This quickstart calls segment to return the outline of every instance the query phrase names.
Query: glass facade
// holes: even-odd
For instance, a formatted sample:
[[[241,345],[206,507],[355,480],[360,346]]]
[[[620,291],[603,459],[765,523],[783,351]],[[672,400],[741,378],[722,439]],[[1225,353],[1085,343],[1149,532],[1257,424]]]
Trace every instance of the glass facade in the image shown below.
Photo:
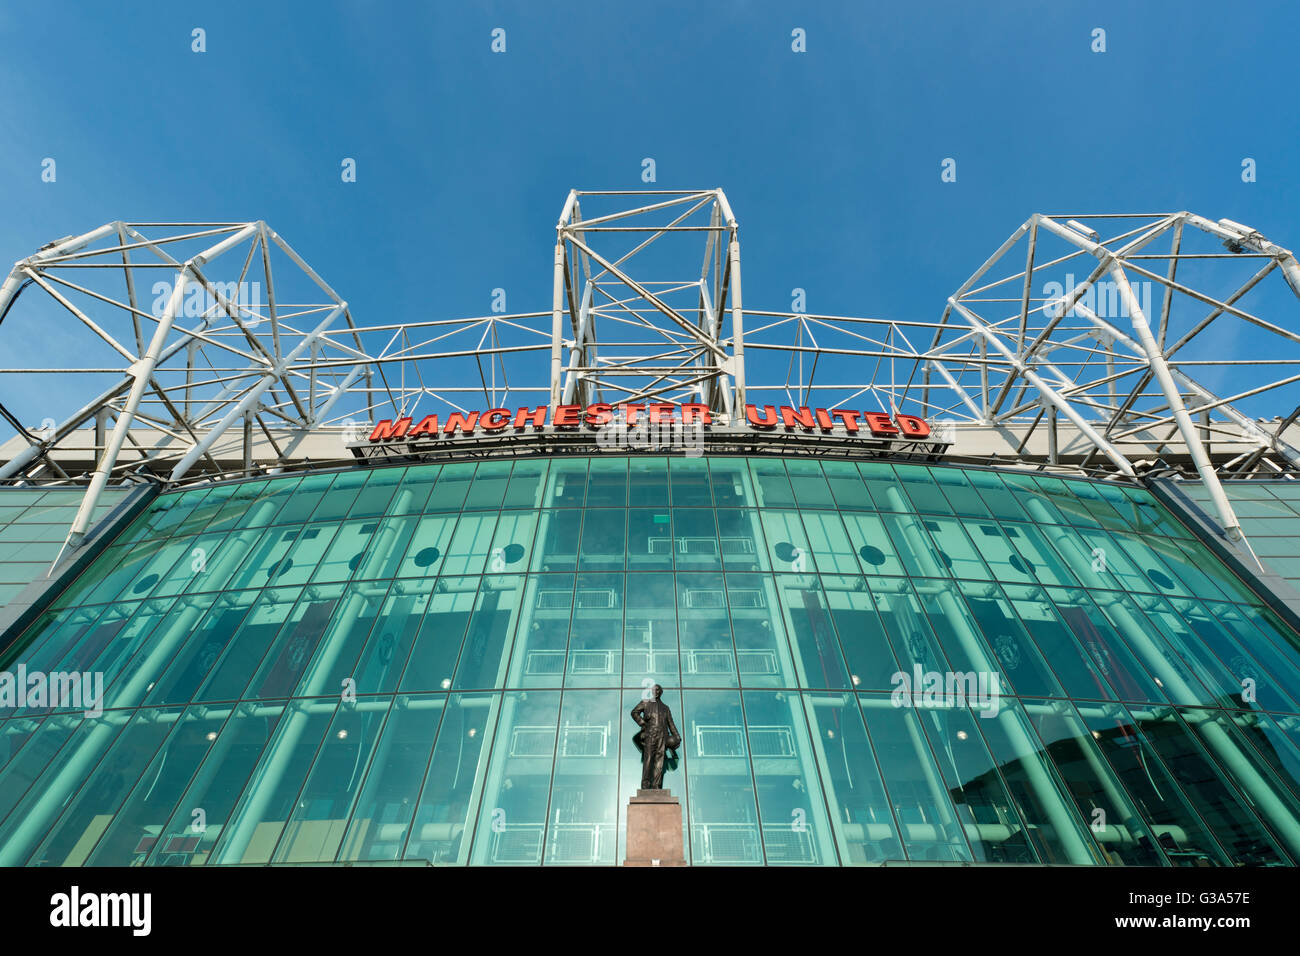
[[[339,862],[466,864],[618,864],[624,857],[626,804],[641,780],[630,712],[650,684],[661,683],[685,742],[663,783],[681,800],[688,863],[843,865],[897,861],[1149,865],[1289,865],[1300,861],[1300,638],[1144,489],[1008,471],[817,459],[568,456],[366,469],[261,479],[163,494],[136,519],[0,658],[0,672],[91,673],[103,679],[103,714],[33,703],[0,710],[0,865],[215,865]]]
[[[27,585],[43,577],[59,554],[84,494],[84,490],[0,487],[0,605],[6,604],[19,595]],[[92,515],[93,522],[103,518],[123,501],[130,492],[119,488],[105,488]]]
[[[1300,593],[1300,482],[1251,480],[1247,481],[1224,481],[1222,486],[1254,551],[1272,571],[1288,581],[1292,588]],[[1198,505],[1205,514],[1213,515],[1215,511],[1208,489],[1199,481],[1181,480],[1167,483]]]

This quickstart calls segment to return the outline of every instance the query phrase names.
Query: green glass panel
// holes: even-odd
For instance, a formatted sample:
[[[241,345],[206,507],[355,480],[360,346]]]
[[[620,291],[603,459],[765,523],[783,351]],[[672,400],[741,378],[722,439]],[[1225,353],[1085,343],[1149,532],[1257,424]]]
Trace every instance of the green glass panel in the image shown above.
[[[541,506],[549,464],[546,460],[526,460],[515,463],[503,502],[504,508],[536,508]]]
[[[133,850],[133,864],[143,858],[145,865],[184,866],[205,864],[216,841],[226,829],[232,812],[266,746],[278,727],[282,706],[244,704],[235,707],[224,726],[216,728],[216,736],[210,740],[203,761],[184,794],[175,804],[175,810],[155,834],[151,827]]]
[[[603,508],[612,507],[623,508],[627,506],[628,470],[628,463],[626,459],[615,459],[611,460],[593,460],[588,473],[586,499],[586,508]]]
[[[953,513],[952,507],[936,483],[930,471],[925,466],[897,464],[893,466],[900,483],[913,505],[913,510],[921,513],[946,515]]]
[[[722,564],[715,513],[711,510],[700,508],[688,509],[675,507],[672,512],[673,544],[674,563],[679,572],[697,572],[721,570]]]
[[[1026,825],[1026,835],[1041,861],[1050,864],[1093,864],[1102,862],[1101,854],[1058,774],[1042,749],[1042,745],[1028,723],[1021,704],[1013,699],[1003,699],[996,715],[975,722],[1006,782],[1009,793]]]
[[[799,694],[775,691],[748,691],[743,695],[748,749],[752,765],[766,864],[771,865],[835,865],[839,862]]]
[[[669,504],[668,473],[667,460],[662,458],[632,458],[629,463],[629,502],[635,506],[653,507],[666,509]]]
[[[511,469],[510,462],[482,462],[478,466],[463,506],[465,510],[499,509],[508,486]]]
[[[723,575],[719,573],[692,573],[676,575],[678,627],[683,687],[738,687],[736,660]]]
[[[479,865],[535,865],[542,862],[552,773],[555,758],[561,694],[551,691],[505,692],[479,811],[471,860]]]
[[[256,592],[235,592],[217,597],[203,622],[192,634],[188,635],[157,678],[151,681],[152,687],[145,699],[147,705],[188,703],[217,662],[230,639],[235,634],[257,598]],[[155,640],[166,640],[167,633],[164,628],[155,635]]]
[[[381,516],[389,511],[405,473],[405,468],[385,467],[377,470],[371,474],[358,494],[348,513],[350,518],[360,518]]]
[[[625,726],[617,690],[568,691],[563,695],[547,824],[544,863],[548,865],[613,865],[616,861],[617,828],[621,803],[618,798],[619,731]]]
[[[583,515],[580,552],[578,566],[583,571],[621,571],[624,565],[627,536],[625,527],[626,511],[622,509],[602,508],[598,509],[586,508]]]
[[[401,696],[395,699],[359,794],[338,853],[338,861],[393,861],[399,859],[411,828],[421,787],[433,748],[446,700],[442,695]]]
[[[735,646],[739,680],[743,687],[796,687],[794,664],[786,635],[784,614],[778,598],[774,581],[770,575],[748,574],[727,574],[726,578],[727,598]]]
[[[686,507],[707,508],[712,506],[707,462],[702,458],[674,458],[669,461],[672,503],[675,508]]]
[[[719,509],[716,514],[722,560],[725,568],[730,571],[745,571],[768,570],[767,554],[758,510]]]
[[[963,706],[918,710],[917,721],[928,739],[958,819],[976,860],[985,863],[1030,864],[1040,862],[1029,831],[996,761],[989,752],[976,726],[981,720]]]
[[[924,518],[923,524],[936,548],[940,560],[947,574],[958,578],[988,580],[991,576],[980,555],[975,549],[959,521],[954,518]]]
[[[550,574],[529,576],[507,684],[511,688],[543,687],[556,688],[562,686],[566,672],[566,656],[571,619],[573,612],[575,575]],[[620,609],[619,632],[622,624]]]
[[[680,685],[680,673],[674,577],[670,574],[654,573],[628,574],[625,587],[626,610],[623,629],[624,685],[638,687],[657,682],[665,686]]]
[[[410,831],[402,855],[404,859],[420,859],[436,864],[465,864],[468,860],[472,830],[472,815],[479,799],[479,789],[493,729],[497,724],[502,695],[476,694],[453,694],[449,696]],[[494,824],[505,819],[500,815],[489,814],[485,833],[495,833]]]
[[[988,646],[992,649],[996,662],[1016,694],[1033,696],[1060,696],[1061,689],[1051,669],[998,585],[987,583],[962,582],[957,585]]]
[[[245,691],[246,698],[281,698],[293,695],[301,683],[303,675],[315,659],[321,665],[317,655],[336,608],[340,607],[347,586],[341,584],[307,587],[262,659],[261,665]],[[336,628],[332,633],[331,644],[338,645],[339,633]],[[327,692],[341,696],[342,688],[336,685]],[[350,607],[357,608],[354,600],[349,602]]]
[[[116,815],[109,818],[102,804],[94,808],[94,815],[87,821],[80,821],[62,834],[55,832],[47,842],[46,849],[69,853],[64,865],[80,863],[90,866],[129,866],[143,863],[156,838],[172,814],[197,768],[212,751],[225,721],[225,715],[217,715],[202,707],[190,707],[182,714],[172,708],[153,712],[150,718],[171,731]],[[194,856],[200,842],[193,834],[170,842],[163,850],[167,855],[169,865],[187,865]],[[204,812],[200,832],[207,827],[205,807]],[[78,835],[75,831],[84,824],[86,828]]]
[[[219,864],[264,864],[270,861],[288,820],[295,809],[301,788],[327,732],[338,704],[337,700],[320,701],[298,700],[285,704],[273,735],[228,824],[224,827],[208,861]],[[274,717],[278,708],[262,708]]]
[[[842,510],[863,511],[872,511],[876,507],[853,462],[834,461],[826,461],[821,464],[833,497],[835,506]]]
[[[416,516],[409,515],[402,517],[392,517],[381,519],[366,546],[364,555],[358,564],[354,576],[356,580],[385,579],[398,576],[420,521]]]
[[[1122,700],[1145,702],[1165,702],[1167,697],[1137,660],[1115,629],[1081,589],[1048,589],[1047,593],[1056,605],[1056,609],[1112,688],[1112,696]]]
[[[400,689],[405,692],[449,690],[460,653],[463,639],[479,588],[479,578],[443,577],[432,588],[428,608],[415,638],[407,666],[400,683]]]
[[[317,753],[272,859],[275,863],[331,863],[339,851],[364,776],[375,753],[390,703],[390,698],[361,698],[339,707]]]
[[[577,576],[565,669],[564,684],[569,687],[618,687],[622,671],[624,596],[624,575],[618,574],[581,574]]]
[[[1028,703],[1026,710],[1029,721],[1048,756],[1058,771],[1079,815],[1087,822],[1104,861],[1110,865],[1155,866],[1168,865],[1154,833],[1143,818],[1135,801],[1128,794],[1119,775],[1105,760],[1098,742],[1078,717],[1069,703],[1055,701]]]
[[[424,508],[425,512],[457,512],[461,510],[473,479],[476,466],[472,463],[457,463],[443,466],[436,483],[428,498]]]
[[[233,701],[239,699],[269,647],[294,608],[301,591],[298,587],[285,589],[267,589],[257,594],[256,602],[244,618],[239,628],[229,640],[221,657],[213,666],[202,684],[194,695],[194,700],[213,701]]]
[[[749,466],[758,506],[763,508],[790,507],[796,503],[784,465],[779,459],[749,459]]]
[[[726,458],[709,460],[710,483],[714,503],[718,508],[741,507],[756,507],[758,503],[750,473],[743,459]],[[634,500],[633,504],[641,503]]]
[[[498,517],[492,513],[465,513],[461,517],[451,538],[441,565],[441,574],[478,574],[484,571]]]
[[[887,512],[908,512],[912,510],[911,503],[906,497],[895,473],[888,464],[881,462],[858,462],[857,466],[864,485],[868,489],[878,511]]]
[[[1234,765],[1239,773],[1251,762],[1227,735],[1211,726],[1204,729],[1214,744],[1211,759],[1175,712],[1169,710],[1151,711],[1132,709],[1130,713],[1144,736],[1172,773],[1234,864],[1239,865],[1287,865],[1293,863],[1251,807],[1269,799],[1276,805],[1276,795],[1267,790],[1267,783],[1260,778],[1256,788],[1243,797],[1222,772],[1219,761]],[[1288,820],[1290,835],[1296,834],[1296,819],[1280,808],[1280,819]]]
[[[796,505],[802,509],[835,508],[835,501],[821,467],[820,463],[814,460],[807,461],[791,460],[787,463],[787,470]]]
[[[801,515],[810,550],[816,555],[818,569],[824,573],[858,573],[859,563],[853,547],[837,512],[826,512],[804,511]]]
[[[1170,864],[1177,866],[1228,865],[1228,858],[1210,833],[1192,800],[1170,773],[1128,712],[1118,703],[1084,707],[1075,705],[1084,724],[1127,791]]]
[[[850,685],[836,631],[817,577],[813,575],[778,575],[777,586],[784,614],[785,629],[790,642],[797,671],[798,686],[811,688],[848,689]]]
[[[768,557],[774,570],[800,573],[813,572],[817,567],[797,512],[764,509],[759,513],[768,547]]]
[[[859,699],[870,737],[907,856],[910,860],[936,862],[973,861],[973,857],[924,734],[913,711],[893,706],[889,696],[861,694]]]
[[[545,506],[563,508],[579,508],[583,507],[587,480],[588,461],[584,459],[567,459],[552,462],[546,495],[543,502]]]
[[[86,857],[123,806],[131,790],[144,776],[155,754],[175,724],[179,710],[138,711],[116,737],[93,771],[77,781],[85,785],[72,797],[70,783],[55,782],[54,792],[62,791],[59,807],[71,798],[44,840],[25,861],[30,866],[78,866],[86,862]],[[5,854],[14,853],[26,842],[25,834],[41,831],[24,820],[21,830],[6,835]],[[71,757],[80,764],[84,752],[100,753],[88,737]],[[36,817],[52,817],[58,812],[33,807]],[[106,715],[103,721],[127,720],[126,715]]]
[[[732,865],[763,864],[764,858],[744,716],[739,692],[724,690],[690,690],[683,692],[684,702],[680,707],[671,692],[665,692],[663,700],[672,710],[682,735],[688,762],[686,778],[688,830],[693,865]],[[666,783],[672,778],[666,773]]]
[[[1070,628],[1043,589],[1009,584],[1004,589],[1012,607],[1037,647],[1060,681],[1067,695],[1085,700],[1114,700],[1114,693],[1101,674],[1099,662],[1079,644]]]
[[[531,571],[553,571],[572,572],[576,567],[583,513],[577,509],[550,509],[539,512],[536,541],[531,562]]]
[[[523,580],[520,576],[488,575],[483,578],[468,625],[464,643],[456,669],[453,684],[456,690],[488,689],[501,687],[505,676],[512,642],[520,614],[523,594]]]
[[[348,471],[337,474],[311,516],[313,521],[336,521],[345,517],[356,502],[362,488],[371,475],[366,471]]]
[[[828,805],[841,863],[845,865],[876,864],[904,859],[897,827],[855,697],[851,693],[837,694],[803,694],[803,702],[809,726],[812,748]]]
[[[398,490],[395,494],[388,509],[389,514],[396,515],[417,514],[422,512],[435,486],[442,467],[436,464],[413,466],[405,470]]]
[[[404,577],[429,577],[439,574],[443,566],[441,560],[446,552],[458,518],[454,515],[432,515],[420,518],[399,566],[398,575]]]
[[[952,513],[960,516],[986,518],[991,516],[991,512],[967,473],[955,468],[931,467],[928,471],[951,507]]]

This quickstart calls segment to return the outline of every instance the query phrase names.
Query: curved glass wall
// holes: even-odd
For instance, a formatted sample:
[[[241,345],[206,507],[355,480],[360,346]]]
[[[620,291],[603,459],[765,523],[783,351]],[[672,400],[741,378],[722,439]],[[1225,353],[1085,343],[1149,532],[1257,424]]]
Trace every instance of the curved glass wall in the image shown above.
[[[378,468],[257,480],[165,494],[136,520],[0,659],[0,672],[102,679],[102,709],[30,696],[0,706],[0,865],[184,865],[402,861],[441,864],[614,864],[622,861],[626,803],[641,779],[630,712],[648,685],[661,684],[686,741],[664,782],[682,801],[687,860],[699,864],[877,864],[889,861],[1167,865],[1293,864],[1300,859],[1300,640],[1145,490],[1021,473],[879,462],[600,456]]]

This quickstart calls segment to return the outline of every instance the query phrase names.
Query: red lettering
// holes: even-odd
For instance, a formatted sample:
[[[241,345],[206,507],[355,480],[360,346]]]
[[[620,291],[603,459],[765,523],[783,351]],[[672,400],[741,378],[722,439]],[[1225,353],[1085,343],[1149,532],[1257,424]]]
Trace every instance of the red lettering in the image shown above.
[[[626,419],[626,423],[629,427],[635,425],[637,417],[637,413],[645,409],[645,405],[626,404],[619,406],[625,410]]]
[[[587,407],[585,421],[589,426],[598,427],[609,423],[613,417],[611,405],[606,403],[597,403]]]
[[[541,428],[545,425],[547,406],[540,406],[531,411],[527,408],[519,408],[513,423],[514,429],[521,429],[530,423],[536,428]]]
[[[846,431],[852,434],[856,434],[860,429],[858,422],[859,412],[852,410],[844,410],[836,409],[831,411],[831,415],[837,418],[844,424]]]
[[[863,416],[863,420],[870,430],[873,436],[882,437],[895,436],[899,434],[899,429],[892,424],[888,415],[882,412],[865,412]]]
[[[451,435],[459,428],[464,434],[471,434],[475,428],[479,414],[476,410],[465,416],[458,412],[449,413],[444,429],[444,434]]]
[[[794,429],[796,422],[806,428],[813,428],[816,424],[816,420],[812,411],[805,407],[800,407],[797,411],[791,407],[781,406],[781,414],[784,425],[788,429]]]
[[[580,424],[579,416],[582,410],[581,406],[575,405],[558,405],[555,410],[552,421],[552,424],[557,427],[572,427]]]
[[[819,424],[823,429],[828,431],[833,428],[833,423],[826,409],[819,408],[814,411]]]
[[[498,431],[505,428],[510,422],[510,413],[508,409],[500,408],[495,408],[489,410],[483,414],[479,420],[479,424],[487,431]]]
[[[747,421],[752,425],[762,428],[770,428],[775,426],[778,422],[777,412],[774,406],[768,405],[764,407],[764,416],[759,418],[756,405],[748,404],[745,409]]]
[[[411,423],[412,419],[408,417],[399,419],[396,423],[386,419],[378,422],[369,437],[369,441],[384,441],[403,437]]]
[[[419,424],[408,433],[408,437],[412,438],[424,436],[437,437],[439,426],[438,416],[434,415],[430,415],[422,419]]]
[[[931,432],[930,426],[925,420],[914,416],[900,414],[896,416],[896,420],[904,435],[908,437],[920,438],[928,436]]]
[[[697,418],[703,425],[711,425],[711,414],[707,405],[699,403],[685,403],[681,405],[682,425],[696,424]]]
[[[671,423],[675,421],[674,415],[676,406],[672,404],[659,403],[651,404],[647,407],[648,417],[649,424]],[[662,416],[666,414],[666,418]]]

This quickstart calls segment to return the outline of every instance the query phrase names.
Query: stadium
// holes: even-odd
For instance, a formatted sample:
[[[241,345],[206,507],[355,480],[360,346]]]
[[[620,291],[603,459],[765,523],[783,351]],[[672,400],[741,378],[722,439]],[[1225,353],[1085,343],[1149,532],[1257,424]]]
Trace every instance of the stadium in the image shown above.
[[[738,223],[722,190],[569,193],[557,224],[549,310],[368,323],[267,223],[115,223],[49,243],[16,264],[0,289],[0,338],[16,356],[31,335],[64,343],[65,365],[0,369],[0,397],[38,393],[51,409],[40,426],[0,407],[13,432],[0,461],[0,866],[620,865],[626,857],[626,809],[642,778],[629,713],[657,682],[684,738],[663,782],[681,800],[685,859],[692,865],[976,865],[1287,866],[1300,862],[1300,358],[1300,264],[1248,225],[1189,214],[1031,215],[930,317],[889,319],[758,310],[743,305]]]

